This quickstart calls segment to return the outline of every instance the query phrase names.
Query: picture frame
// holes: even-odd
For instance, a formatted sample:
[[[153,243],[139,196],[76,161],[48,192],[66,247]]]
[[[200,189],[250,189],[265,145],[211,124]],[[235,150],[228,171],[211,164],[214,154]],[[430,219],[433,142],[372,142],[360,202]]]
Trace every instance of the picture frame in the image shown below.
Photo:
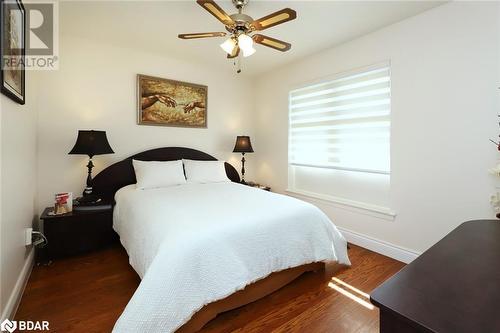
[[[207,120],[208,86],[197,84],[138,74],[137,77],[137,124],[142,125],[167,126],[193,128],[207,128]]]
[[[1,38],[0,45],[1,62],[0,76],[2,85],[0,89],[3,94],[18,103],[22,105],[26,103],[25,78],[25,63],[26,41],[26,12],[21,0],[1,0],[0,7]]]

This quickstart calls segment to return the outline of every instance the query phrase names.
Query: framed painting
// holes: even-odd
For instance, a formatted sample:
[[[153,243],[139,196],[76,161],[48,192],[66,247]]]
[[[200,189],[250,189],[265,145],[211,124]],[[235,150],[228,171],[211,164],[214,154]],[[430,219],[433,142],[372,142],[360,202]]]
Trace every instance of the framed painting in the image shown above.
[[[139,74],[137,77],[138,101],[137,105],[138,109],[138,124],[143,125],[153,125],[182,127],[207,128],[207,98],[208,90],[207,86],[143,75]]]
[[[0,10],[1,26],[1,33],[0,52],[2,57],[2,61],[0,73],[2,83],[1,90],[3,94],[20,104],[25,104],[25,49],[26,43],[25,39],[26,23],[26,14],[25,9],[21,1],[17,0],[1,0]]]

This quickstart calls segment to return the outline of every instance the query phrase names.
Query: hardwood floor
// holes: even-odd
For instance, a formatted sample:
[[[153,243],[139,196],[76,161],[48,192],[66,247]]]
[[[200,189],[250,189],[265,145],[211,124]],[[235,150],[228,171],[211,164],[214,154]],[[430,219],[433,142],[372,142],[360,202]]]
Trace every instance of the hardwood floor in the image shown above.
[[[220,315],[204,327],[203,333],[247,332],[378,332],[378,309],[371,307],[367,295],[372,290],[403,267],[402,263],[356,246],[352,245],[348,252],[353,266],[334,272],[334,266],[328,266],[325,271],[305,274],[289,285],[258,301]],[[51,332],[110,332],[113,326],[140,282],[139,278],[129,265],[125,250],[119,246],[84,256],[57,261],[48,266],[36,266],[33,270],[16,316],[15,320],[49,320]]]

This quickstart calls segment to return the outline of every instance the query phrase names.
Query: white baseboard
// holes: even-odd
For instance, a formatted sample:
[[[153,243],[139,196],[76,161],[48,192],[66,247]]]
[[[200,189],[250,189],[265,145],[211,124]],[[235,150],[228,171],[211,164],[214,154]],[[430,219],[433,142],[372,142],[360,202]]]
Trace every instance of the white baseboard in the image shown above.
[[[14,287],[9,297],[5,307],[1,315],[0,321],[7,319],[13,319],[20,303],[23,293],[31,273],[33,267],[34,261],[34,255],[35,253],[34,248],[32,248],[26,259],[23,267],[21,271]]]
[[[335,206],[339,206],[344,209],[349,207],[366,212],[370,212],[376,216],[374,217],[379,217],[379,215],[383,215],[385,219],[395,220],[396,213],[390,208],[352,200],[334,196],[321,194],[302,190],[292,189],[288,189],[284,192],[292,196],[304,198],[309,201],[318,201],[323,204],[327,204]]]
[[[394,259],[405,263],[409,263],[418,257],[422,253],[420,253],[404,248],[376,239],[370,237],[341,227],[337,227],[341,232],[347,240],[347,241],[351,243],[381,254]]]

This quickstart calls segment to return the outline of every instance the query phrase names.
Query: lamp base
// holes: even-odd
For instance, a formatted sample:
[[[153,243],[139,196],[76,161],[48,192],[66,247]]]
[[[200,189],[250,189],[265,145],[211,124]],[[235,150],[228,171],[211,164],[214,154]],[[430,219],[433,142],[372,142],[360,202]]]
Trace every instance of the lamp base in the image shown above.
[[[87,196],[92,195],[92,187],[87,185],[84,190],[82,194],[84,195],[82,196]],[[90,179],[90,183],[92,180],[93,179]],[[86,181],[89,182],[89,180]]]
[[[78,205],[85,206],[94,205],[98,204],[102,201],[100,197],[98,195],[90,194],[89,195],[85,195],[76,199],[76,200],[78,203]]]

